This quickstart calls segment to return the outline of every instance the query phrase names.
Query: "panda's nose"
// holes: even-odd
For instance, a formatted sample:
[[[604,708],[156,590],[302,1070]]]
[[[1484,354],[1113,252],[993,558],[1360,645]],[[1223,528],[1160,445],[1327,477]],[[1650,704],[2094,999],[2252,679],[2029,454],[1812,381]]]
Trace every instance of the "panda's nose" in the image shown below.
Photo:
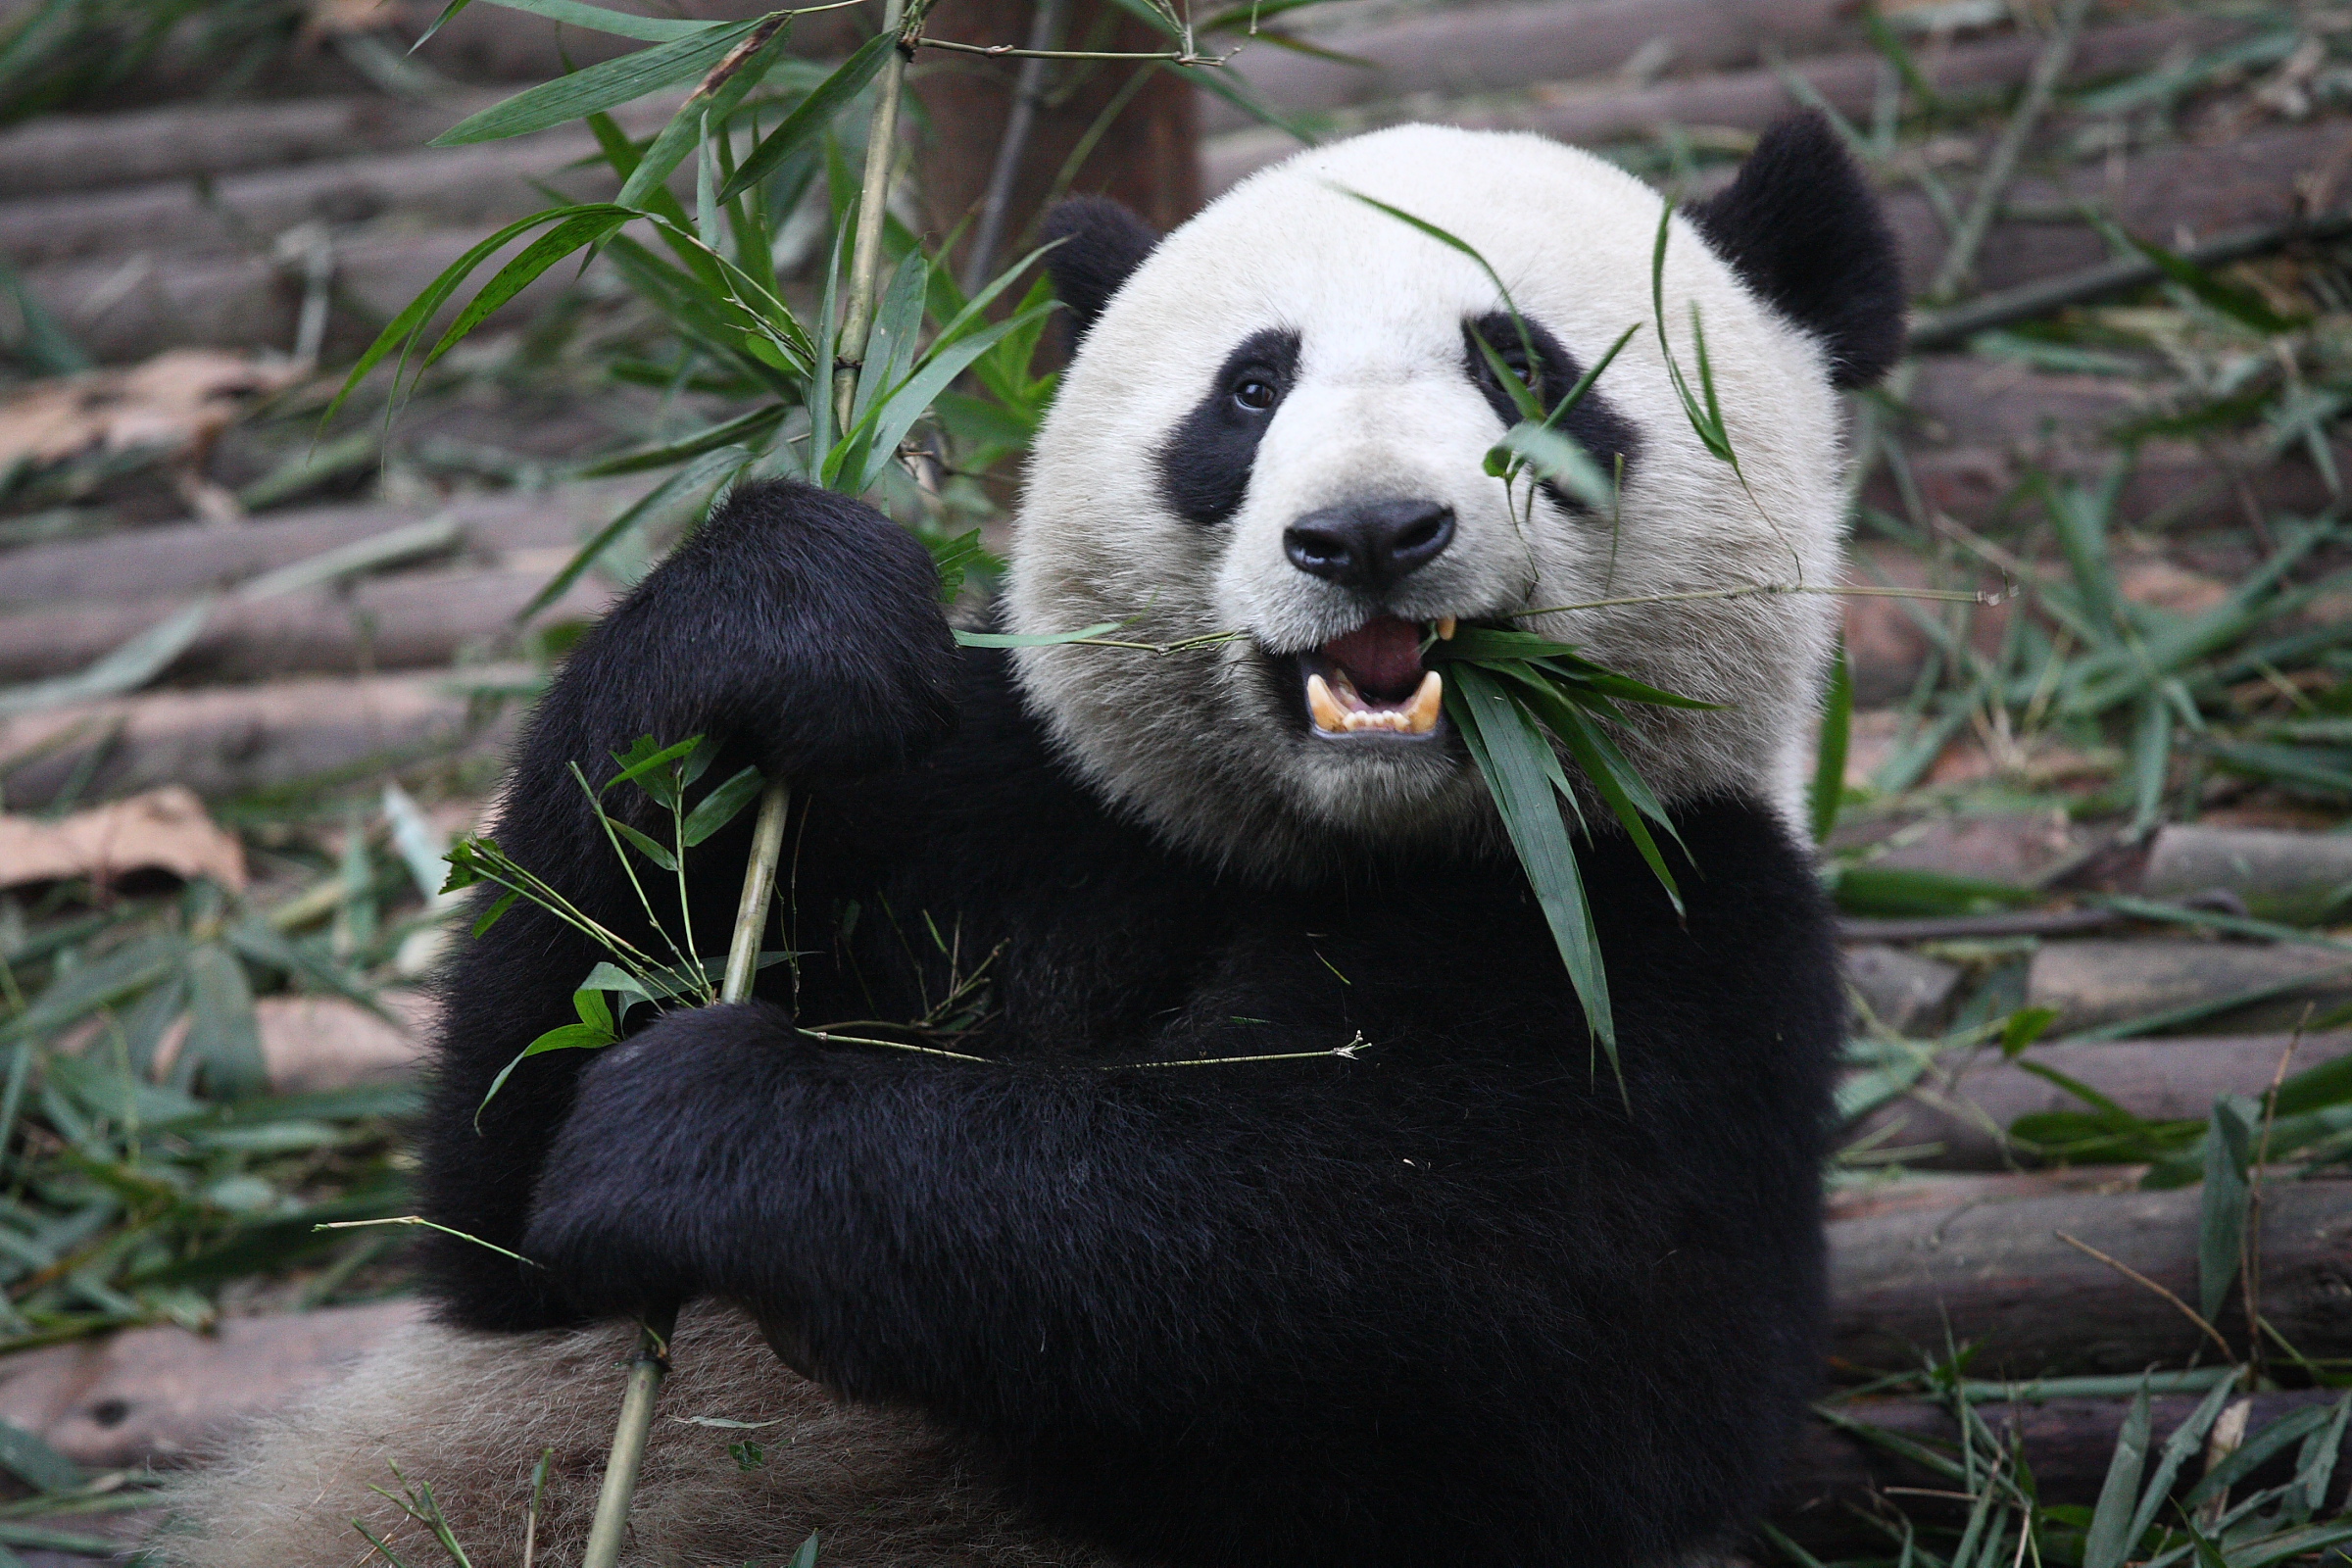
[[[1285,552],[1292,564],[1302,571],[1347,587],[1381,590],[1427,564],[1446,549],[1455,532],[1453,509],[1429,500],[1403,499],[1349,504],[1306,514],[1284,531]]]

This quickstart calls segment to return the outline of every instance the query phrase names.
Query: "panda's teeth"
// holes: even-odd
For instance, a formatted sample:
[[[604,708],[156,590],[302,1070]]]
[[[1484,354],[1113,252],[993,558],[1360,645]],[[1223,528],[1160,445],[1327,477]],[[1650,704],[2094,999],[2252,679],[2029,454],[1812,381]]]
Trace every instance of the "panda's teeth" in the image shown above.
[[[1434,669],[1426,672],[1414,695],[1402,710],[1405,732],[1415,734],[1428,733],[1434,728],[1441,710],[1444,685],[1441,674]]]
[[[1434,624],[1434,629],[1438,640],[1448,641],[1455,636],[1457,625],[1456,617],[1448,614],[1438,618]]]
[[[1341,708],[1324,677],[1320,673],[1307,675],[1306,697],[1311,715],[1318,729],[1328,733],[1346,733],[1349,727],[1347,721],[1348,716]]]

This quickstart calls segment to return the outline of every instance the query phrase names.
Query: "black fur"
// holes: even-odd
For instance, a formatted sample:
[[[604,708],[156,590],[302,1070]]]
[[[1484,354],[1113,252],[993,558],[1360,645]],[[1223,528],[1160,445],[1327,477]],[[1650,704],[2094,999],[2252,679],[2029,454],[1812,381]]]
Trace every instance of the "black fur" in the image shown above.
[[[1204,524],[1226,521],[1244,501],[1261,438],[1296,379],[1300,349],[1298,333],[1268,328],[1252,334],[1234,349],[1212,378],[1202,398],[1177,426],[1154,456],[1170,507],[1193,522]],[[1239,396],[1252,381],[1270,388],[1274,399],[1263,408],[1250,408]]]
[[[429,1216],[539,1259],[543,1272],[454,1242],[437,1251],[433,1285],[451,1318],[517,1329],[706,1294],[749,1303],[792,1361],[847,1396],[920,1408],[1003,1480],[1008,1504],[1140,1560],[1191,1568],[1595,1568],[1653,1563],[1733,1531],[1761,1504],[1817,1371],[1823,1304],[1818,1177],[1840,1011],[1829,915],[1805,857],[1763,809],[1732,800],[1682,812],[1684,920],[1623,840],[1584,847],[1620,1032],[1626,1099],[1594,1058],[1546,928],[1513,860],[1368,852],[1318,885],[1281,888],[1213,873],[1111,814],[1056,761],[995,652],[952,654],[919,549],[863,507],[799,488],[743,492],[576,650],[531,726],[496,835],[510,853],[630,935],[632,902],[564,771],[635,737],[708,730],[799,781],[779,945],[801,951],[799,977],[769,969],[758,1004],[674,1014],[605,1054],[563,1052],[524,1062],[472,1130],[486,1084],[535,1034],[562,1021],[593,953],[520,907],[469,948],[450,983],[426,1171]],[[921,1018],[985,965],[986,1012],[962,1033],[897,1033],[987,1061],[812,1042],[791,1025]],[[748,837],[748,818],[691,860],[702,948],[722,947]],[[1362,1036],[1361,1055],[1217,1065],[1141,1064],[1337,1048]]]
[[[1518,406],[1476,342],[1482,338],[1514,373],[1534,375],[1527,383],[1547,412],[1564,398],[1585,374],[1585,367],[1539,322],[1523,315],[1515,321],[1508,313],[1494,313],[1463,324],[1465,364],[1468,374],[1507,428],[1522,422]],[[1575,439],[1604,473],[1613,473],[1619,457],[1630,474],[1640,451],[1639,433],[1614,408],[1596,382],[1558,422],[1556,428]],[[1547,479],[1544,487],[1561,507],[1576,513],[1590,509]]]
[[[1769,128],[1729,188],[1689,208],[1688,215],[1716,251],[1771,305],[1825,343],[1832,361],[1834,384],[1842,389],[1873,385],[1900,359],[1904,344],[1906,300],[1899,250],[1867,181],[1822,114],[1807,110]]]
[[[1072,353],[1112,297],[1162,237],[1132,211],[1110,197],[1079,196],[1057,203],[1042,220],[1041,240],[1059,243],[1048,254],[1045,264],[1065,311],[1066,344]]]

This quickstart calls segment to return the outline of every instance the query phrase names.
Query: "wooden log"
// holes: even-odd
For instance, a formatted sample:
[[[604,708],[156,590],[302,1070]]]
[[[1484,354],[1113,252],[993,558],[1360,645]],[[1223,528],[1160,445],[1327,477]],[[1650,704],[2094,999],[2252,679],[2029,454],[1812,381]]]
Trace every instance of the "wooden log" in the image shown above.
[[[158,693],[74,706],[0,721],[0,783],[12,808],[41,807],[78,779],[85,799],[179,783],[208,799],[344,778],[463,755],[490,756],[504,750],[515,723],[512,704],[478,705],[461,680],[481,688],[523,687],[535,678],[526,667],[488,666],[434,676],[401,675],[289,681],[251,687]]]
[[[1295,53],[1261,43],[1246,50],[1233,64],[1262,97],[1289,112],[1321,112],[1418,93],[1463,94],[1614,73],[1646,46],[1662,44],[1677,71],[1717,70],[1755,63],[1767,46],[1791,54],[1810,53],[1848,34],[1838,0],[1591,0],[1572,6],[1537,0],[1428,12],[1375,26],[1316,39],[1325,47],[1371,64],[1370,69]],[[1204,111],[1204,125],[1212,131],[1249,123],[1246,115],[1221,103]]]
[[[1868,1007],[1872,1017],[1886,1028],[1906,1036],[1931,1034],[1945,1012],[1964,974],[1959,966],[1889,945],[1870,944],[1848,947],[1844,954],[1846,983]]]
[[[2028,1197],[2009,1201],[1958,1196],[1947,1205],[1912,1208],[1839,1221],[1832,1226],[1833,1368],[1842,1377],[1916,1368],[1953,1343],[1978,1345],[1971,1375],[1999,1378],[2133,1373],[2152,1364],[2181,1364],[2213,1344],[2164,1297],[2059,1239],[2069,1234],[2189,1300],[2196,1298],[2200,1190]],[[2352,1353],[2352,1185],[2312,1180],[2269,1183],[2261,1206],[2264,1314],[2287,1341],[2315,1359]],[[2241,1350],[2246,1341],[2241,1306],[2232,1301],[2218,1327]]]
[[[0,252],[21,270],[137,253],[237,252],[267,242],[300,223],[318,220],[340,228],[396,216],[413,226],[490,229],[549,205],[531,181],[555,181],[589,199],[610,195],[618,183],[592,171],[564,172],[596,149],[586,130],[567,127],[539,135],[463,147],[410,150],[223,175],[202,192],[184,179],[98,192],[33,196],[0,203]]]
[[[0,1418],[33,1431],[80,1464],[114,1466],[197,1454],[237,1416],[264,1413],[322,1380],[412,1318],[410,1302],[226,1321],[217,1336],[197,1336],[175,1328],[144,1329],[0,1360]],[[2127,1244],[2113,1233],[2151,1206],[2186,1207],[2186,1226],[2168,1219],[2163,1227],[2187,1263],[2149,1257],[2151,1267],[2194,1271],[2194,1192],[2109,1199],[2076,1196],[1986,1202],[1982,1182],[1905,1184],[1979,1189],[1967,1214],[1950,1204],[1888,1208],[1875,1218],[1832,1225],[1840,1291],[1869,1283],[1852,1264],[1889,1236],[1898,1250],[1953,1266],[1933,1277],[1939,1284],[1968,1270],[1952,1250],[1983,1259],[1984,1215],[2005,1214],[2013,1224],[2058,1225],[2113,1252]],[[2015,1422],[2046,1500],[2087,1500],[2099,1487],[2127,1401],[2120,1399],[2028,1399],[1978,1407],[1996,1427]],[[1981,1300],[2007,1293],[2027,1296],[2017,1314],[2097,1335],[2121,1332],[2135,1340],[2145,1318],[2101,1281],[2053,1273],[1927,1292],[1893,1301],[1888,1320],[1930,1330],[1920,1343],[1939,1354],[1944,1342],[1935,1301],[1957,1300],[1971,1323],[1983,1323]],[[1799,1521],[1885,1486],[1933,1484],[1877,1449],[1823,1425],[1802,1437],[1780,1494],[1779,1516]],[[2330,1220],[2310,1199],[2328,1199],[2322,1183],[2272,1189],[2266,1257],[2282,1258],[2275,1245],[2293,1225],[2317,1230],[2339,1248],[2332,1261],[2296,1254],[2295,1265],[2341,1295],[2343,1233],[2352,1221],[2339,1200]],[[1940,1444],[1953,1435],[1950,1414],[1939,1404],[1914,1399],[1869,1399],[1839,1405],[1842,1414],[1923,1444]],[[2335,1396],[2319,1392],[2257,1396],[2255,1428],[2304,1403]],[[2193,1407],[2194,1398],[2168,1396],[2153,1402],[2158,1441]],[[1840,1296],[1840,1347],[1850,1344],[1858,1302]],[[2319,1342],[2341,1346],[2348,1329],[2339,1308]],[[2304,1310],[2281,1290],[2274,1289],[2265,1310]],[[2179,1315],[2147,1291],[2123,1283],[2180,1323]],[[1971,1371],[1993,1376],[1990,1344]],[[2063,1254],[2120,1279],[2061,1243]],[[1916,1366],[1906,1348],[1896,1352],[1896,1365]],[[2013,1249],[1993,1265],[2026,1261]],[[2130,1351],[2110,1339],[2106,1348],[2119,1359]],[[2119,1211],[2104,1220],[2091,1210],[2102,1204]],[[1954,1321],[1961,1339],[1984,1337]]]
[[[377,504],[339,505],[291,510],[225,528],[208,523],[167,525],[0,553],[0,608],[88,600],[126,586],[154,594],[181,594],[228,585],[433,517],[447,519],[463,531],[456,559],[486,564],[523,552],[565,552],[643,494],[652,481],[632,478],[563,485],[543,493],[463,496],[431,512]]]
[[[172,1326],[137,1329],[0,1359],[0,1418],[42,1437],[67,1457],[85,1466],[112,1469],[149,1462],[183,1463],[202,1454],[241,1418],[268,1414],[327,1381],[396,1330],[421,1316],[419,1302],[404,1300],[264,1317],[227,1317],[208,1336]]]
[[[2332,915],[2352,902],[2352,836],[2170,824],[2158,833],[2142,877],[2142,890],[2153,897],[2182,896],[2220,887],[2239,896],[2253,913],[2306,924]]]
[[[1477,128],[1526,130],[1575,145],[1595,145],[1652,136],[1673,128],[1713,127],[1755,133],[1801,107],[1779,71],[1760,69],[1672,79],[1641,88],[1604,80],[1565,83],[1514,105],[1462,107],[1437,113],[1444,122]],[[1424,81],[1396,91],[1462,91],[1443,78],[1443,64],[1470,47],[1491,78],[1472,75],[1470,87],[1490,91],[1606,71],[1617,62],[1545,74],[1564,50],[1581,49],[1571,39],[1592,8],[1526,7],[1526,30],[1541,33],[1545,16],[1559,36],[1514,57],[1498,42],[1439,48],[1430,62],[1402,63],[1381,74],[1359,73],[1357,103],[1392,95],[1379,89],[1396,79]],[[2082,37],[2066,75],[2070,83],[2086,82],[2155,65],[2173,50],[2213,48],[2245,28],[2230,19],[2183,17],[2090,29]],[[1921,52],[1922,71],[1941,92],[1957,94],[2021,84],[2041,51],[2043,41],[2021,35]],[[1791,61],[1788,68],[1840,112],[1859,119],[1870,115],[1887,63],[1876,51],[1857,51]],[[1297,141],[1272,128],[1254,127],[1216,137],[1204,151],[1204,183],[1213,194],[1297,148]],[[1473,9],[1434,13],[1409,24],[1424,32],[1457,28],[1467,39],[1487,14]],[[1298,70],[1271,66],[1262,51],[1244,56],[1245,74],[1270,87]],[[1208,109],[1205,120],[1212,132],[1245,125],[1237,111]],[[1281,96],[1275,100],[1283,109],[1321,107]]]
[[[416,149],[459,120],[507,96],[506,89],[467,89],[423,102],[353,94],[283,102],[181,104],[117,113],[44,116],[0,131],[0,198],[45,196],[352,158],[362,153]]]
[[[517,620],[568,552],[546,551],[549,561],[512,568],[408,572],[215,606],[203,631],[165,673],[173,680],[250,681],[299,674],[345,674],[445,666],[459,656],[512,652],[520,632]],[[184,607],[178,598],[143,598],[73,605],[0,615],[0,680],[29,680],[78,670]],[[615,596],[611,584],[588,574],[536,617],[545,622],[600,616]]]
[[[2048,221],[2023,221],[2013,216],[1992,227],[1978,257],[1973,275],[1979,289],[1999,288],[2090,267],[2109,259],[2109,247],[2100,232],[2072,216],[2085,206],[2105,213],[2128,231],[2176,248],[2218,232],[2291,220],[2302,208],[2306,190],[2325,184],[2324,206],[2340,206],[2349,192],[2338,168],[2349,125],[2342,118],[2325,118],[2299,125],[2260,131],[2212,145],[2180,143],[2149,149],[2112,169],[2105,161],[2076,167],[2059,175],[2021,177],[2006,199],[2008,213],[2067,215]],[[1904,190],[1887,195],[1886,210],[1915,290],[1936,274],[1945,248],[1945,234],[1925,194]]]
[[[1914,1519],[1957,1523],[1968,1505],[1950,1500],[1951,1479],[1819,1419],[1806,1425],[1777,1494],[1772,1515],[1780,1527],[1820,1550],[1831,1543],[1885,1550],[1888,1537],[1861,1526],[1848,1509],[1883,1515],[1891,1501]],[[1976,1411],[1997,1435],[2021,1442],[2041,1501],[2087,1504],[2098,1498],[2130,1403],[2129,1398],[2062,1398],[1980,1404]],[[1916,1398],[1868,1398],[1834,1405],[1840,1416],[1955,1456],[1959,1447],[1958,1421],[1944,1404]],[[2246,1430],[2256,1432],[2295,1411],[2341,1396],[2327,1389],[2253,1396]],[[2153,1452],[2201,1403],[2199,1396],[2163,1396],[2150,1400]],[[2200,1462],[2193,1458],[2180,1476],[2176,1491],[2184,1491],[2203,1475]],[[1947,1496],[1910,1494],[1883,1500],[1877,1494],[1894,1486]],[[2332,1502],[2344,1488],[2341,1463],[2329,1495]]]
[[[172,347],[292,348],[305,289],[298,268],[282,267],[267,256],[225,255],[187,258],[138,255],[27,270],[24,276],[32,294],[96,360],[113,363],[135,362]],[[325,357],[355,356],[444,269],[484,237],[477,228],[365,237],[337,243]],[[572,271],[560,266],[543,274],[501,310],[498,320],[519,319],[571,285]],[[508,257],[502,253],[476,274],[484,282]]]
[[[2247,1001],[2197,1022],[2197,1028],[2216,1032],[2293,1028],[2308,1005],[2324,1012],[2352,999],[2352,952],[2318,947],[2171,939],[2084,940],[2044,944],[2030,961],[2027,1004],[2055,1009],[2052,1037],[2241,996]],[[2277,994],[2257,999],[2249,994],[2268,989]]]
[[[2288,1056],[2292,1035],[2193,1037],[2035,1046],[2027,1059],[2085,1084],[2134,1115],[2153,1120],[2203,1118],[2223,1093],[2262,1094],[2285,1059],[2296,1072],[2352,1054],[2352,1030],[2304,1037]],[[2060,1087],[1986,1050],[1949,1054],[1912,1094],[1865,1116],[1845,1134],[1847,1141],[1874,1149],[1903,1149],[1907,1168],[1994,1171],[2014,1161],[2032,1162],[2033,1152],[2010,1144],[2005,1131],[2024,1115],[2056,1111],[2082,1112],[2091,1107]]]

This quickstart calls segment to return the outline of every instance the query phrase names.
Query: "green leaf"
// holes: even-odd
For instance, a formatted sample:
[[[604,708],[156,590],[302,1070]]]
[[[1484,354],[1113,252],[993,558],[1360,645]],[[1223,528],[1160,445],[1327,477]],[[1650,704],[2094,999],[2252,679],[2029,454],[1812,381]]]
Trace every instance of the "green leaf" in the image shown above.
[[[2215,312],[2265,337],[2289,332],[2307,323],[2305,318],[2292,318],[2278,315],[2253,290],[2226,281],[2199,265],[2127,231],[2115,231],[2169,278]]]
[[[700,845],[731,822],[758,797],[764,786],[764,778],[758,766],[746,766],[708,794],[683,820],[682,839],[687,847]]]
[[[2308,1435],[2298,1455],[2297,1468],[2291,1486],[2300,1492],[2299,1506],[2304,1519],[2318,1514],[2326,1505],[2333,1470],[2343,1448],[2348,1421],[2352,1421],[2352,1393],[2348,1393],[2334,1404],[2329,1424]]]
[[[868,40],[820,84],[813,88],[774,130],[760,140],[716,194],[719,201],[731,201],[777,170],[791,155],[822,133],[834,116],[861,91],[879,71],[898,40],[897,34],[885,31]]]
[[[552,1029],[535,1038],[498,1073],[477,1107],[474,1120],[478,1132],[480,1114],[500,1091],[513,1072],[527,1058],[557,1051],[578,1049],[602,1049],[617,1042],[612,1028],[589,1022],[580,1022]],[[601,993],[585,993],[598,997],[598,1005],[603,1005]]]
[[[796,1552],[788,1568],[816,1568],[821,1533],[812,1531]]]
[[[63,1492],[80,1484],[78,1468],[37,1435],[12,1423],[0,1420],[0,1465],[43,1493]]]
[[[1550,776],[1557,763],[1541,732],[1486,671],[1460,664],[1446,687],[1446,705],[1489,788],[1552,933],[1592,1034],[1622,1081],[1601,956],[1570,837]]]
[[[696,34],[709,24],[704,23],[670,20],[616,11],[578,0],[489,0],[493,4],[604,33],[664,43]],[[414,47],[420,47],[440,27],[469,5],[472,0],[451,0]]]
[[[2020,1007],[2011,1013],[2002,1029],[1999,1044],[2004,1058],[2013,1060],[2042,1036],[2059,1015],[2056,1009],[2044,1006]]]
[[[319,418],[324,429],[363,379],[395,349],[412,342],[460,286],[486,260],[523,232],[569,214],[572,209],[559,208],[528,216],[504,226],[471,248],[440,272],[431,283],[391,320],[353,366],[344,382]]]
[[[466,119],[431,141],[432,146],[453,146],[506,138],[545,129],[627,103],[661,89],[704,74],[760,24],[760,19],[736,23],[712,23],[662,44],[609,60],[534,87]]]
[[[1813,836],[1817,844],[1826,843],[1833,830],[1843,799],[1845,770],[1849,753],[1854,692],[1844,642],[1841,634],[1833,665],[1827,704],[1817,744],[1816,765],[1810,788],[1809,811]]]
[[[687,757],[701,745],[704,737],[698,735],[664,746],[649,735],[639,737],[626,752],[613,755],[622,769],[605,782],[598,792],[600,796],[624,783],[643,781],[664,766]],[[676,804],[674,788],[665,796],[659,792],[667,787],[667,782],[655,777],[651,782],[641,782],[641,787],[660,804],[670,807]]]
[[[510,890],[495,901],[473,924],[471,934],[477,938],[482,936],[514,906],[521,896],[519,891]]]
[[[429,368],[492,314],[565,256],[600,244],[635,216],[626,209],[599,204],[578,208],[504,266],[464,309],[426,354],[419,368]]]
[[[192,949],[186,961],[191,990],[190,1026],[185,1049],[190,1058],[202,1068],[211,1094],[230,1101],[268,1092],[268,1070],[263,1057],[252,993],[241,964],[229,949],[220,943],[207,943]]]
[[[648,191],[664,182],[709,127],[722,135],[729,115],[783,58],[790,37],[790,14],[773,14],[761,24],[769,30],[763,41],[757,28],[738,47],[756,46],[714,92],[706,96],[698,86],[649,146],[613,200],[624,208],[641,206]]]
[[[1595,513],[1605,513],[1615,504],[1616,484],[1573,436],[1536,423],[1522,422],[1506,432],[1495,450],[1522,457],[1541,478],[1557,482]]]
[[[2198,1243],[2201,1311],[2209,1323],[2218,1316],[2240,1266],[2250,1195],[2246,1172],[2251,1161],[2254,1130],[2260,1119],[2260,1106],[2243,1095],[2225,1095],[2216,1100],[2209,1122]]]
[[[789,412],[782,403],[767,405],[658,448],[644,449],[585,466],[580,471],[582,477],[609,477],[664,468],[698,456],[723,449],[738,449],[738,443],[760,440],[774,431]]]
[[[2129,1554],[2154,1524],[2159,1511],[2171,1498],[2174,1482],[2187,1459],[2201,1452],[2207,1435],[2235,1391],[2235,1377],[2229,1377],[2216,1384],[2189,1417],[2168,1437],[2159,1456],[2159,1462],[2141,1494],[2137,1507],[2123,1540],[2124,1550]]]
[[[628,842],[663,870],[674,872],[678,869],[677,862],[671,851],[638,829],[616,819],[610,821],[610,825]]]
[[[928,411],[932,400],[975,360],[998,341],[1026,324],[1023,318],[1017,317],[935,350],[916,370],[867,416],[873,422],[870,431],[855,432],[845,442],[863,440],[866,456],[855,490],[859,494],[872,486],[896,455],[898,446],[907,430]]]
[[[928,545],[940,579],[940,596],[943,604],[952,605],[960,594],[970,567],[979,564],[992,570],[998,567],[982,541],[982,530],[973,528],[956,537],[931,540]]]
[[[582,1024],[610,1035],[616,1034],[612,1014],[602,991],[591,988],[584,988],[574,992],[573,1001],[575,1010]]]
[[[1103,637],[1122,628],[1127,623],[1123,621],[1107,621],[1070,632],[1051,634],[1021,634],[982,632],[957,629],[953,634],[957,646],[1004,649],[1059,646],[1089,641]]]
[[[2140,1487],[2150,1436],[2151,1417],[2149,1396],[2144,1383],[2132,1398],[2119,1435],[2083,1545],[2082,1568],[2122,1568],[2134,1539],[2129,1533]]]
[[[2252,1436],[2198,1481],[2181,1501],[2190,1509],[2204,1501],[2224,1494],[2233,1486],[2248,1477],[2279,1451],[2333,1424],[2337,1411],[2330,1405],[2313,1405],[2289,1412]]]

